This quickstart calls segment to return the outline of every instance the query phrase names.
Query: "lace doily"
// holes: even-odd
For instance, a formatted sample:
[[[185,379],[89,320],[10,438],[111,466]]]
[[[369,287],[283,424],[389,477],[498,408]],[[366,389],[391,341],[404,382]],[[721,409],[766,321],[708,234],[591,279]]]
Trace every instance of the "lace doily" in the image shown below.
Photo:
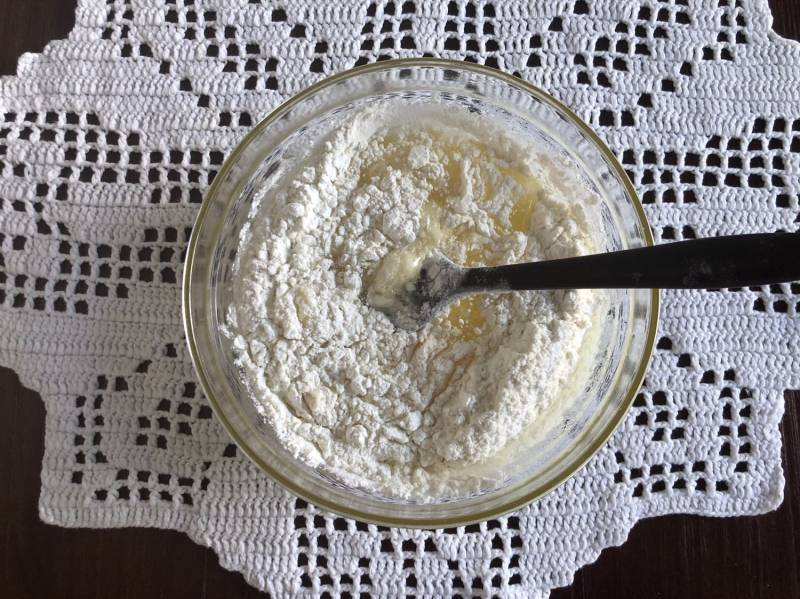
[[[326,74],[388,57],[430,55],[481,62],[517,74],[554,93],[594,126],[620,157],[641,195],[655,234],[662,241],[740,232],[798,229],[800,146],[800,46],[772,34],[766,0],[507,0],[366,0],[347,3],[301,0],[81,0],[70,38],[20,60],[18,76],[0,79],[0,363],[15,369],[25,384],[40,392],[47,408],[40,514],[45,521],[69,527],[154,526],[181,530],[218,553],[221,563],[275,596],[380,596],[507,595],[542,598],[610,545],[621,544],[638,518],[676,512],[727,515],[764,513],[780,504],[783,485],[778,427],[784,389],[800,387],[800,284],[664,294],[661,335],[645,384],[621,430],[581,472],[556,492],[515,515],[463,528],[433,532],[389,529],[346,520],[317,510],[277,487],[237,452],[201,395],[184,347],[179,294],[183,253],[201,197],[228,152],[245,131],[275,105]]]

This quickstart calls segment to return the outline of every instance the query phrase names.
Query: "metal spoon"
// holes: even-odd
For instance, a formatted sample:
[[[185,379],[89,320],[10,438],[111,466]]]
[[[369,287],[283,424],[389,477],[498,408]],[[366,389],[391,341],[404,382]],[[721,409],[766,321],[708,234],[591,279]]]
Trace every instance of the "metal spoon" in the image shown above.
[[[676,288],[689,289],[739,287],[787,282],[800,279],[800,233],[783,233],[735,235],[701,239],[564,259],[489,267],[469,268],[457,265],[441,254],[434,254],[423,262],[417,278],[404,285],[391,305],[379,307],[399,329],[418,330],[454,300],[469,294],[521,290],[598,288]]]

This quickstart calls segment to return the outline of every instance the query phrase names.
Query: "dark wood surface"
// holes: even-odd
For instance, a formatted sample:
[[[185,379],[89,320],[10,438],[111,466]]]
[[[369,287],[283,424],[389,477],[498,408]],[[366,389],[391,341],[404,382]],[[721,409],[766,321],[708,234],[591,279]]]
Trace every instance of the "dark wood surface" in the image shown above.
[[[171,598],[263,597],[237,574],[223,570],[211,550],[198,546],[180,533],[152,529],[72,530],[41,524],[37,514],[40,464],[43,453],[44,408],[36,393],[22,387],[14,373],[0,368],[0,582],[0,597],[21,598],[59,597],[64,599],[123,597]],[[784,503],[777,511],[758,517],[720,519],[688,516],[668,516],[638,523],[623,546],[606,550],[596,562],[577,573],[573,586],[555,591],[552,598],[625,597],[775,599],[800,597],[800,427],[799,392],[789,392],[782,428],[784,439],[784,466],[787,480]],[[48,40],[65,36],[73,22],[74,0],[0,0],[0,74],[13,73],[19,53],[40,50]],[[796,0],[772,0],[776,31],[797,40],[800,35],[800,3]]]

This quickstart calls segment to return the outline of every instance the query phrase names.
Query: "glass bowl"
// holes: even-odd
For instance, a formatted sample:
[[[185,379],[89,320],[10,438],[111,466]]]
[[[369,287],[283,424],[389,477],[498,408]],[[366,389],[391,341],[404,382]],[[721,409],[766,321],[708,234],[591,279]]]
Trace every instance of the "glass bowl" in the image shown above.
[[[189,349],[202,387],[217,415],[235,442],[264,472],[286,488],[318,506],[348,517],[386,525],[434,528],[462,525],[502,515],[535,500],[572,476],[608,439],[630,406],[643,377],[655,340],[658,311],[658,290],[617,290],[608,292],[608,307],[599,324],[599,348],[567,401],[547,419],[546,433],[514,455],[510,475],[500,488],[468,496],[427,503],[387,499],[345,485],[293,458],[282,446],[258,412],[234,366],[233,350],[221,330],[231,298],[230,284],[241,230],[253,208],[257,190],[268,188],[349,115],[376,101],[396,103],[401,107],[430,102],[463,107],[489,116],[522,136],[530,138],[566,159],[601,199],[597,208],[597,238],[603,252],[652,244],[650,230],[635,191],[613,154],[591,129],[563,104],[525,81],[479,65],[436,59],[412,59],[381,62],[340,73],[313,85],[273,111],[252,130],[225,161],[200,210],[189,244],[183,283],[183,317]]]

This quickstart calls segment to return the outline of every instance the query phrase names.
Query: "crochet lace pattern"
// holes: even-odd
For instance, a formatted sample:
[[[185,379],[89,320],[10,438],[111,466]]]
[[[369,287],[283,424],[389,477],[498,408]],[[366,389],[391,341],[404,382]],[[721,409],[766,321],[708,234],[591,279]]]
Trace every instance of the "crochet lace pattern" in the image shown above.
[[[779,431],[784,389],[800,387],[800,283],[713,291],[664,291],[660,338],[644,384],[620,430],[593,460],[560,489],[514,515],[466,527],[433,531],[392,529],[351,521],[318,510],[270,482],[231,443],[202,395],[184,346],[180,306],[180,284],[185,248],[202,196],[236,141],[274,106],[327,74],[385,58],[429,55],[478,62],[518,75],[554,94],[590,123],[615,151],[640,194],[658,242],[735,233],[798,229],[800,178],[800,47],[773,34],[766,0],[449,0],[356,0],[347,3],[300,0],[80,0],[75,27],[67,40],[51,42],[41,55],[23,55],[16,76],[0,79],[0,363],[17,370],[24,384],[40,392],[47,409],[40,515],[47,523],[87,527],[153,526],[180,530],[216,552],[224,567],[242,572],[250,583],[279,597],[490,596],[545,597],[608,546],[621,544],[637,519],[675,512],[721,515],[757,514],[778,506],[783,490]]]

